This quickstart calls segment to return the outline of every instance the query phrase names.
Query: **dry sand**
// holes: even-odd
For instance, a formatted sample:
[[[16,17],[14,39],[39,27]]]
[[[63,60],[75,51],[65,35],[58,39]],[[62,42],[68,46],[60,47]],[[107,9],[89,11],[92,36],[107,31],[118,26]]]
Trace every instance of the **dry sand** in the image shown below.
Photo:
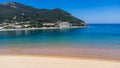
[[[61,57],[51,57],[47,56],[49,57],[45,56],[27,56],[23,55],[21,56],[15,55],[17,56],[13,55],[4,55],[0,56],[0,68],[120,68],[120,62],[118,61],[101,60],[97,59],[87,59],[83,58],[85,59],[81,58],[69,58],[63,57],[65,58]]]

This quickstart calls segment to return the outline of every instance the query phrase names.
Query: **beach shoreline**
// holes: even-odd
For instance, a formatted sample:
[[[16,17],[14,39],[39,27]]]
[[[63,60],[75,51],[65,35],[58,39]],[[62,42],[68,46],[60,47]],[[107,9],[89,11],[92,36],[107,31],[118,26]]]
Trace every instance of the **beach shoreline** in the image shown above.
[[[120,50],[118,49],[99,48],[94,48],[78,47],[0,47],[0,67],[5,68],[120,68]]]
[[[64,57],[68,57],[83,58],[94,58],[98,59],[111,60],[115,60],[120,61],[120,50],[118,49],[102,48],[90,48],[82,47],[84,48],[80,47],[0,47],[0,55],[36,55],[40,56],[38,55],[49,56],[53,56]]]

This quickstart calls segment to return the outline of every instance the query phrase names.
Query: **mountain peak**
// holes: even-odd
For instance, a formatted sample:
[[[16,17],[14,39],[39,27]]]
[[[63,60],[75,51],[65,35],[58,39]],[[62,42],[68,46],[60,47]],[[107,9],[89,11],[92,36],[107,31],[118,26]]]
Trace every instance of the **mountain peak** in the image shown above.
[[[18,8],[16,6],[20,4],[21,3],[15,2],[7,2],[2,5],[13,7],[11,8]]]
[[[8,2],[4,3],[4,5],[15,5],[19,3],[16,2]]]
[[[56,8],[53,10],[63,10],[60,8]]]
[[[52,10],[59,11],[65,11],[60,8],[56,8]]]

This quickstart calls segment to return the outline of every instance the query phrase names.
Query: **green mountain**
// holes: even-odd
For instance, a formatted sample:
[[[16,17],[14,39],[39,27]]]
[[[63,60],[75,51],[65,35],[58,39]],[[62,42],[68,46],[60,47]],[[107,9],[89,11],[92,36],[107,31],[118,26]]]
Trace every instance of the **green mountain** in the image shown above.
[[[73,16],[69,13],[59,8],[53,9],[54,10],[44,9],[40,9],[25,5],[15,2],[6,2],[8,3],[0,4],[0,23],[5,22],[9,23],[18,22],[22,22],[20,21],[24,22],[28,21],[32,23],[32,24],[37,23],[37,24],[48,23],[57,23],[59,21],[65,21],[69,22],[74,26],[80,26],[85,24],[85,22]]]

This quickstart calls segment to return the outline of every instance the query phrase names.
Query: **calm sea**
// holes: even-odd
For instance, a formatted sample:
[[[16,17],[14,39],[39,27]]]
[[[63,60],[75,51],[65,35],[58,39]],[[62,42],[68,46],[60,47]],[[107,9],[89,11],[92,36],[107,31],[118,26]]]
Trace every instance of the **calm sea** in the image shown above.
[[[27,46],[27,47],[31,46],[35,47],[36,46],[68,46],[85,47],[91,47],[112,48],[120,48],[120,24],[89,24],[88,28],[82,28],[66,29],[59,29],[43,30],[30,30],[14,31],[0,31],[0,46],[7,47],[5,46],[9,47],[13,46],[18,47],[22,47]]]

